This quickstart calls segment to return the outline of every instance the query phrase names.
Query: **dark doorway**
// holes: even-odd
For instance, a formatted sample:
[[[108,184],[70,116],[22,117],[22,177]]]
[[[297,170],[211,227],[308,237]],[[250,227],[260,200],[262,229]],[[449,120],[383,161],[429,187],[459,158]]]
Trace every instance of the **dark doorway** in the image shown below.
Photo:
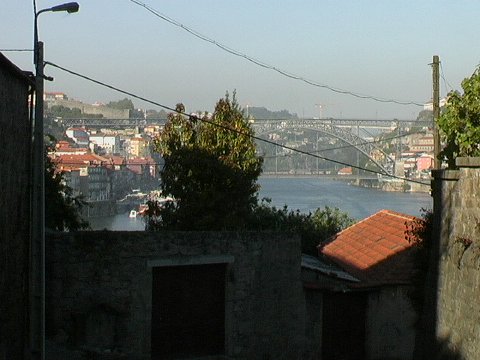
[[[159,267],[153,268],[151,342],[152,359],[172,359],[190,356],[224,355],[225,331],[225,264],[209,264],[205,265]]]
[[[325,293],[323,299],[323,320],[322,343],[322,359],[329,360],[361,360],[365,359],[365,337],[366,311],[367,297],[365,293]]]

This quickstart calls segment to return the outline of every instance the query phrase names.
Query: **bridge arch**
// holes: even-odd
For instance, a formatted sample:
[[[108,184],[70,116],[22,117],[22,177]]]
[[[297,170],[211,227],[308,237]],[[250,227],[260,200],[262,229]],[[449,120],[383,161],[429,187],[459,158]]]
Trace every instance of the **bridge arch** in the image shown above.
[[[340,140],[350,145],[366,156],[370,160],[382,171],[387,174],[391,173],[395,161],[392,159],[380,148],[371,143],[366,143],[364,139],[343,128],[324,122],[319,122],[309,125],[308,123],[295,121],[296,122],[289,122],[285,121],[275,125],[271,123],[267,123],[253,124],[256,136],[260,137],[267,134],[284,130],[308,130],[318,132]],[[371,156],[371,152],[375,150],[381,152],[385,158],[387,166],[381,163]]]

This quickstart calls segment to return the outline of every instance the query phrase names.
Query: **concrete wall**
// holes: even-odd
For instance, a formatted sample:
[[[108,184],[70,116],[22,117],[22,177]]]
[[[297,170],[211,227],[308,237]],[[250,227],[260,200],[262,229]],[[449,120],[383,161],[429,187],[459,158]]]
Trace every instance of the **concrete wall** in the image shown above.
[[[225,323],[225,355],[232,359],[296,359],[302,356],[305,326],[305,310],[300,273],[300,238],[273,233],[209,233],[180,232],[164,233],[134,232],[81,232],[72,234],[52,234],[47,239],[47,332],[50,355],[65,348],[102,353],[128,354],[129,358],[148,359],[150,355],[150,340],[152,304],[152,267],[168,264],[176,265],[205,263],[213,258],[224,259],[227,264],[226,276]]]
[[[480,197],[478,196],[480,187],[480,158],[457,158],[458,171],[443,170],[434,172],[434,208],[436,216],[434,223],[435,239],[427,285],[427,308],[425,329],[427,347],[424,358],[437,358],[480,359],[480,306],[478,300],[480,296]],[[429,330],[429,325],[434,328]]]
[[[30,179],[30,149],[31,131],[28,108],[28,93],[29,83],[27,78],[0,53],[0,207],[0,359],[23,359],[24,347],[28,345],[28,326],[26,314],[28,313],[28,256],[30,232],[30,201],[29,197]]]

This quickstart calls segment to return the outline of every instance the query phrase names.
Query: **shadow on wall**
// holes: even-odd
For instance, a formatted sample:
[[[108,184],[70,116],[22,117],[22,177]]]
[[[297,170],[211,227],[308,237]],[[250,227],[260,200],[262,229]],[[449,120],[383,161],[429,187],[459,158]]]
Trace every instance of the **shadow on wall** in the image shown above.
[[[435,359],[438,360],[466,360],[466,357],[462,355],[460,351],[455,349],[452,349],[450,337],[446,337],[442,339],[437,339],[436,348],[435,354],[436,353]]]

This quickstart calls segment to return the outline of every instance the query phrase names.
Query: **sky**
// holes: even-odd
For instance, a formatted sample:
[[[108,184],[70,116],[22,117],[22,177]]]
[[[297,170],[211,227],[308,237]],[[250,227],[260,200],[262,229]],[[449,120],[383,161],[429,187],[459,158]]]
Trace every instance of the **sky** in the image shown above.
[[[39,37],[45,44],[45,60],[95,79],[170,107],[180,102],[184,103],[187,111],[211,111],[220,97],[235,91],[241,107],[265,107],[272,111],[287,110],[304,118],[319,117],[374,119],[414,119],[423,106],[384,103],[343,94],[287,77],[272,69],[277,69],[314,83],[373,97],[422,104],[430,100],[432,92],[432,56],[439,55],[441,63],[440,96],[453,89],[461,90],[461,80],[471,75],[480,62],[480,48],[478,44],[480,1],[410,0],[255,0],[231,1],[209,0],[79,0],[80,10],[75,14],[46,12],[39,16]],[[0,8],[0,51],[23,70],[33,71],[32,53],[27,51],[3,51],[7,49],[33,49],[33,0],[1,0]],[[75,76],[48,65],[44,72],[56,80],[45,84],[46,91],[64,92],[70,97],[89,103],[114,101],[129,97],[139,109],[161,109]],[[197,33],[267,66],[262,67],[242,57],[234,55],[153,14],[138,2]],[[37,10],[58,5],[61,1],[37,0]]]

